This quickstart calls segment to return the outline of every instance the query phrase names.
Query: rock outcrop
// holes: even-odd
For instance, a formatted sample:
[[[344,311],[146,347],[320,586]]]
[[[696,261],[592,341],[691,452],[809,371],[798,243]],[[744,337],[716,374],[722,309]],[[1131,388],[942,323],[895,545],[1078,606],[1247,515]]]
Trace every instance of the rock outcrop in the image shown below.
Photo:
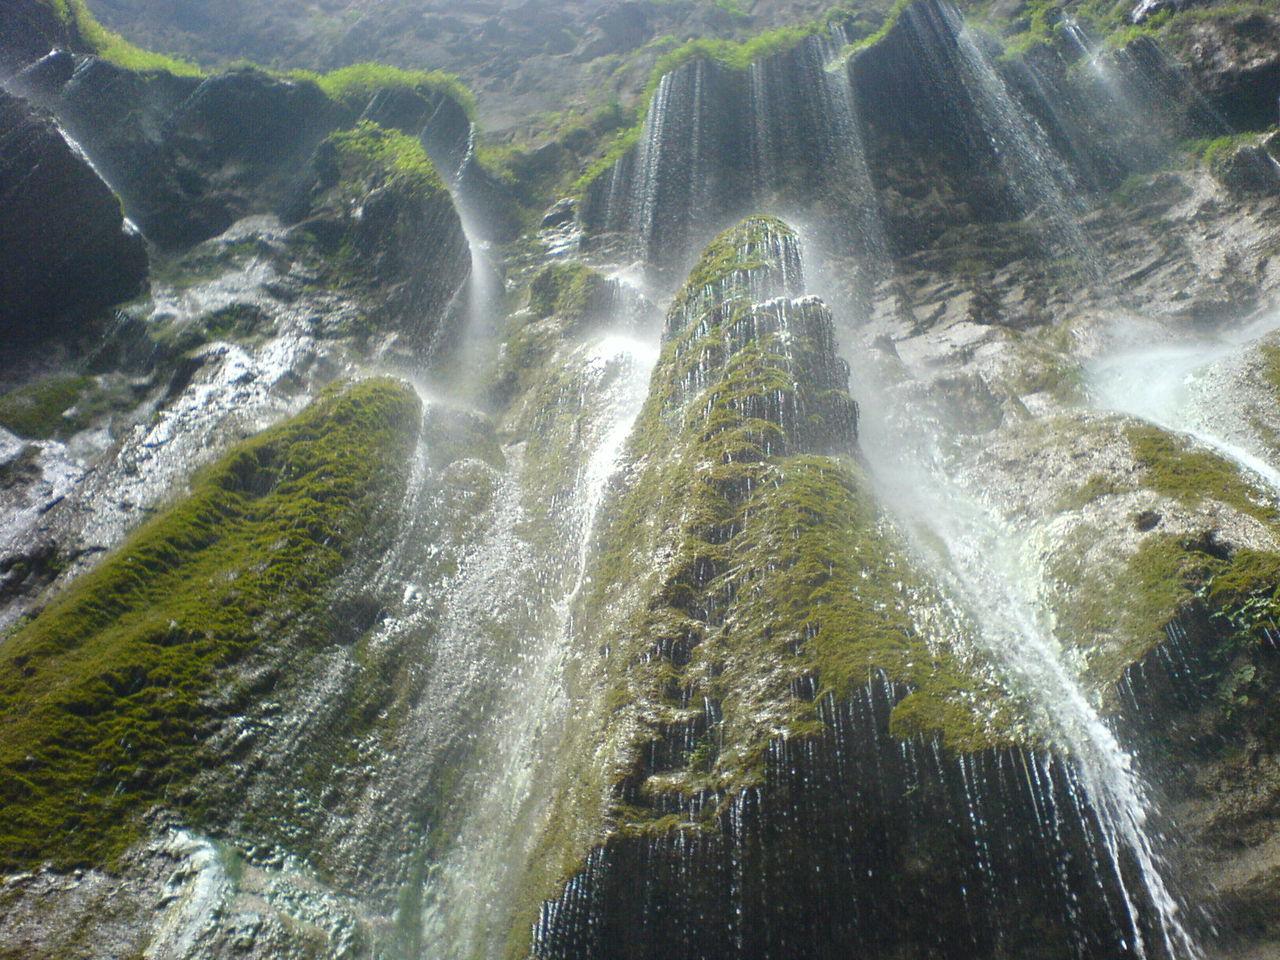
[[[375,288],[382,329],[401,329],[416,343],[425,345],[438,330],[448,307],[471,271],[470,250],[450,195],[421,144],[409,136],[365,121],[353,129],[333,134],[320,145],[284,216],[320,244],[335,283],[356,281]]]
[[[951,957],[1034,948],[1130,957],[1131,946],[1100,933],[1123,894],[1097,865],[1087,812],[1046,846],[1028,842],[1045,812],[1070,803],[1073,775],[1066,765],[1017,747],[1013,709],[980,654],[968,646],[876,501],[857,459],[856,416],[826,305],[807,296],[794,233],[777,220],[750,219],[714,241],[674,300],[649,398],[631,440],[625,482],[606,512],[582,620],[602,622],[592,611],[611,611],[577,680],[593,688],[602,732],[580,729],[563,747],[573,771],[526,882],[532,892],[560,880],[563,893],[543,905],[531,937],[535,957],[600,957],[621,941],[635,957],[722,955],[827,957],[855,942],[869,956],[898,956],[907,942]],[[891,905],[928,901],[927,915]],[[1041,919],[1033,935],[1021,922],[1030,912]],[[987,884],[986,870],[1013,883]],[[1060,883],[1073,892],[1065,910]]]
[[[146,287],[149,260],[141,237],[124,223],[119,200],[52,119],[20,99],[0,92],[0,337],[10,346],[18,341],[44,339],[75,324],[75,311],[91,312],[137,295]]]
[[[322,138],[337,125],[344,112],[312,84],[279,79],[249,68],[207,78],[125,69],[103,59],[57,51],[26,69],[15,78],[14,86],[57,115],[95,161],[124,201],[126,210],[148,239],[162,246],[183,248],[220,233],[246,214],[270,209]]]

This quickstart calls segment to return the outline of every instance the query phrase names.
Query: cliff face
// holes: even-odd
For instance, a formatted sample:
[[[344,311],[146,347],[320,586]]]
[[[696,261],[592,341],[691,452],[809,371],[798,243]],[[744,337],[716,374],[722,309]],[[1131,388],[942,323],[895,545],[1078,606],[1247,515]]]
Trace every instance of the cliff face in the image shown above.
[[[0,244],[4,250],[0,265],[0,334],[11,342],[47,338],[54,330],[48,325],[77,309],[91,311],[131,297],[145,288],[148,264],[142,237],[126,230],[118,201],[87,161],[63,135],[50,117],[40,114],[23,101],[0,92]]]
[[[722,37],[817,12],[802,4],[608,4],[408,10],[386,3],[323,44],[337,63],[358,50],[448,50],[510,114],[592,77],[582,100],[642,89],[646,64],[669,52],[635,128],[585,125],[502,166],[449,78],[370,65],[310,76],[240,66],[214,75],[121,44],[70,4],[12,0],[0,43],[6,77],[42,107],[0,96],[0,170],[47,178],[61,216],[43,217],[26,188],[4,192],[7,261],[73,264],[78,282],[44,290],[18,282],[6,310],[40,342],[6,341],[0,404],[0,956],[536,958],[875,957],[1254,960],[1276,950],[1276,625],[1280,618],[1279,148],[1263,103],[1275,98],[1273,11],[1214,6],[1138,16],[1101,3],[956,8],[939,2],[842,8],[820,23],[741,44],[648,42],[670,24]],[[208,13],[136,3],[112,10],[174,27],[212,51]],[[323,58],[288,4],[246,13],[246,24],[291,17],[280,57]],[[89,167],[40,109],[82,141]],[[533,201],[569,193],[537,224]],[[262,41],[231,31],[216,50]]]

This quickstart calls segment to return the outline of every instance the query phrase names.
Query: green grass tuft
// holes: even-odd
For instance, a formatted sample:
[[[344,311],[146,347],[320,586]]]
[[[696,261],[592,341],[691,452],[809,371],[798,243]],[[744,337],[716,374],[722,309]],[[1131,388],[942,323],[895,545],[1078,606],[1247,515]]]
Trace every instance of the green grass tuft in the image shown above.
[[[362,62],[323,73],[300,70],[290,72],[290,76],[313,81],[334,101],[359,109],[378,91],[384,89],[407,89],[422,93],[442,94],[456,101],[474,119],[476,108],[474,95],[456,75],[437,70],[407,70],[375,62]]]
[[[448,191],[420,141],[401,132],[387,129],[369,121],[363,121],[355,127],[333,134],[325,141],[335,149],[341,166],[342,180],[359,194],[365,193],[369,181],[393,181],[410,188],[413,192],[429,195]]]
[[[86,0],[41,0],[55,11],[60,20],[71,28],[87,48],[100,57],[125,69],[141,72],[166,72],[179,76],[203,76],[204,72],[200,66],[187,60],[150,51],[139,47],[102,25],[89,9]]]

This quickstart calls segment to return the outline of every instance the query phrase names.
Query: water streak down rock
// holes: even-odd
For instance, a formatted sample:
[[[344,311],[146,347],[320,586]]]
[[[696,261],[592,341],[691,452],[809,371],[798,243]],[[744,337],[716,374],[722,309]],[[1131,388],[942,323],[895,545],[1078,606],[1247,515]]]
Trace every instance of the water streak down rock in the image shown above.
[[[1005,695],[984,664],[950,643],[932,588],[911,564],[873,498],[857,458],[855,405],[847,393],[847,370],[835,354],[830,313],[820,300],[805,296],[795,235],[776,219],[753,218],[721,236],[710,246],[668,314],[664,351],[630,447],[627,486],[609,506],[581,622],[607,607],[613,613],[579,682],[596,687],[600,722],[567,745],[561,834],[546,837],[544,865],[531,871],[531,893],[560,881],[560,894],[543,904],[532,934],[532,953],[542,958],[599,957],[625,943],[625,957],[842,957],[854,943],[865,957],[901,956],[906,944],[931,956],[968,958],[1037,947],[1044,956],[1129,957],[1120,893],[1097,855],[1097,823],[1067,763],[1016,745]]]
[[[0,340],[18,340],[46,336],[53,330],[46,323],[76,308],[95,309],[129,298],[145,287],[148,268],[147,255],[140,235],[126,232],[119,201],[86,161],[62,136],[55,123],[20,99],[0,92]]]

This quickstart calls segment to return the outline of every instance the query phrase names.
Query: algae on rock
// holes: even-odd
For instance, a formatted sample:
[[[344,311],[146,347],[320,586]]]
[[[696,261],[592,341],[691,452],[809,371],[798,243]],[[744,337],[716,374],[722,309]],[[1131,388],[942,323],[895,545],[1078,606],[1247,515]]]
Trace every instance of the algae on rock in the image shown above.
[[[329,389],[300,415],[237,446],[193,480],[190,493],[149,522],[33,619],[5,640],[5,671],[0,683],[0,761],[4,773],[0,796],[0,866],[22,870],[47,861],[64,867],[107,864],[139,836],[139,817],[154,805],[174,801],[184,782],[217,758],[201,756],[201,743],[220,721],[201,706],[227,677],[222,670],[252,650],[296,636],[322,643],[331,630],[326,593],[353,560],[363,542],[383,529],[382,507],[402,485],[420,411],[414,392],[392,380],[373,380]]]
[[[566,773],[557,828],[543,838],[542,855],[527,881],[531,909],[582,863],[590,848],[609,835],[660,835],[687,829],[716,831],[725,810],[745,789],[765,786],[765,758],[772,744],[822,735],[837,705],[882,682],[896,691],[891,727],[896,736],[935,738],[956,751],[975,751],[1009,742],[998,689],[925,627],[935,597],[879,508],[858,459],[856,405],[848,394],[848,367],[836,357],[831,315],[820,299],[805,297],[797,237],[781,220],[755,217],[722,234],[710,246],[669,310],[661,355],[628,448],[622,488],[603,510],[594,565],[578,619],[601,625],[576,679],[596,713],[565,746]],[[515,931],[515,952],[525,949],[524,932]]]

